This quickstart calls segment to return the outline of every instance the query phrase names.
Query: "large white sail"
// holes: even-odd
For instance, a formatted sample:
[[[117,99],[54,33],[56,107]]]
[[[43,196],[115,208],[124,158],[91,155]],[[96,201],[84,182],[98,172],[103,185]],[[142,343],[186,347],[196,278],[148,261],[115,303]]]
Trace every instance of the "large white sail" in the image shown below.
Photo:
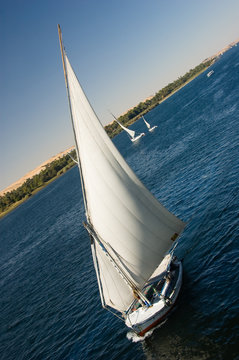
[[[97,242],[96,245],[96,254],[98,263],[100,280],[101,285],[104,299],[103,303],[121,312],[125,311],[133,301],[133,295],[132,290],[120,274],[118,270],[117,270],[107,254]]]
[[[86,200],[87,216],[88,221],[93,227],[98,237],[112,257],[124,270],[128,277],[140,290],[163,258],[165,253],[171,246],[176,234],[181,232],[185,224],[161,205],[145,187],[130,168],[107,135],[104,129],[87,99],[76,77],[67,57],[64,52],[68,90],[77,150],[80,162],[80,168]],[[118,270],[113,264],[103,247],[96,243],[96,256],[103,295],[106,304],[120,311],[126,310],[134,298],[133,293]]]

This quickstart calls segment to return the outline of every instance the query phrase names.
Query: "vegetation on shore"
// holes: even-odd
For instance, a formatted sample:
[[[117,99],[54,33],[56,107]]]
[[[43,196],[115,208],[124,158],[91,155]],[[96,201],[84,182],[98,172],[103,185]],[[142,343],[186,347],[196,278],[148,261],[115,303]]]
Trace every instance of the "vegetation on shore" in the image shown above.
[[[53,161],[47,165],[45,169],[38,174],[28,179],[18,188],[7,193],[0,197],[0,217],[5,215],[19,205],[56,178],[63,174],[75,164],[69,155],[65,155],[59,159]],[[168,97],[209,67],[216,59],[211,59],[211,60],[204,62],[192,69],[183,76],[171,83],[170,83],[155,94],[152,98],[140,103],[123,115],[119,117],[119,121],[127,127],[137,120],[143,115],[151,110]],[[123,130],[121,128],[115,121],[110,124],[105,126],[105,129],[111,139],[112,138]],[[75,150],[73,150],[70,155],[74,158],[76,157]]]
[[[74,161],[70,158],[72,157],[75,158],[76,156],[75,149],[69,154],[72,156],[66,155],[62,157],[49,163],[40,173],[35,175],[31,178],[29,178],[20,186],[16,189],[9,192],[0,197],[0,217],[2,217],[22,203],[24,201],[51,182],[56,178],[63,174],[73,166],[75,165]]]
[[[150,111],[169,96],[173,94],[174,92],[178,90],[183,86],[208,68],[216,59],[211,59],[200,64],[193,69],[192,69],[184,75],[180,77],[157,92],[152,98],[140,103],[132,109],[131,109],[126,113],[118,118],[118,119],[123,125],[127,127],[133,123],[146,113]],[[105,129],[108,134],[111,139],[123,130],[122,129],[115,121],[105,126]]]

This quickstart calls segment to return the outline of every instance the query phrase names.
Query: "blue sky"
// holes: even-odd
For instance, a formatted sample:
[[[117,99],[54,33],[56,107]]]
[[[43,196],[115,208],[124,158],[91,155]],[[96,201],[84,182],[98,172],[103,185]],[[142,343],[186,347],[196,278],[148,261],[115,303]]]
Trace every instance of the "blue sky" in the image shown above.
[[[111,0],[1,0],[0,5],[0,107],[1,111],[0,118],[0,189],[3,189],[49,158],[74,144],[66,94],[57,30],[57,24],[61,24],[64,44],[71,63],[90,101],[103,124],[112,122],[108,109],[118,116],[137,104],[183,74],[239,37],[238,25],[239,1],[235,0]]]

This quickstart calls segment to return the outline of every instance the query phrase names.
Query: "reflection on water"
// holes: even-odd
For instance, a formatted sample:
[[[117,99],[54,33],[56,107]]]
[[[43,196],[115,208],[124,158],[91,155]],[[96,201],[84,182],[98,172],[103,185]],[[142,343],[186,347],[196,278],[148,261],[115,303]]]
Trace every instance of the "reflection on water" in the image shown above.
[[[158,332],[154,333],[151,338],[147,339],[143,344],[143,350],[147,360],[158,360],[162,359],[181,360],[193,360],[220,359],[224,360],[225,359],[221,353],[220,346],[214,343],[209,339],[205,337],[200,337],[196,338],[190,334],[186,339],[185,334],[181,337],[178,335],[173,336],[169,334],[165,331],[162,337],[159,336]]]

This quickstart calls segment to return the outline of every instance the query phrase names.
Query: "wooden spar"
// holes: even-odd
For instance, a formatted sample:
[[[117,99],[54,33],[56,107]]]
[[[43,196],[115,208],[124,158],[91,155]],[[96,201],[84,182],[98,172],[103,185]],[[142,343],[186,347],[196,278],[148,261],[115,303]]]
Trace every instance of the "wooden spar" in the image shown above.
[[[86,223],[82,223],[87,230],[90,235],[100,246],[113,265],[129,287],[133,292],[134,296],[137,295],[146,304],[150,304],[149,300],[147,298],[133,282],[127,275],[122,267],[118,264],[110,253],[105,246],[103,242],[99,239],[92,226]]]
[[[58,31],[60,46],[62,59],[63,67],[65,82],[67,90],[68,88],[68,84],[66,72],[66,67],[65,65],[64,52],[62,38],[62,34],[61,29],[59,23],[58,26]]]
[[[63,68],[65,81],[68,99],[72,124],[74,136],[76,147],[76,151],[78,163],[79,170],[81,179],[82,189],[84,204],[86,212],[86,217],[88,221],[89,222],[90,222],[88,209],[87,202],[86,193],[85,189],[83,176],[82,169],[79,152],[77,140],[74,125],[72,111],[69,88],[68,84],[68,80],[65,62],[65,58],[64,54],[65,52],[63,47],[62,34],[61,29],[59,23],[58,25],[58,31],[60,46],[62,58]]]

